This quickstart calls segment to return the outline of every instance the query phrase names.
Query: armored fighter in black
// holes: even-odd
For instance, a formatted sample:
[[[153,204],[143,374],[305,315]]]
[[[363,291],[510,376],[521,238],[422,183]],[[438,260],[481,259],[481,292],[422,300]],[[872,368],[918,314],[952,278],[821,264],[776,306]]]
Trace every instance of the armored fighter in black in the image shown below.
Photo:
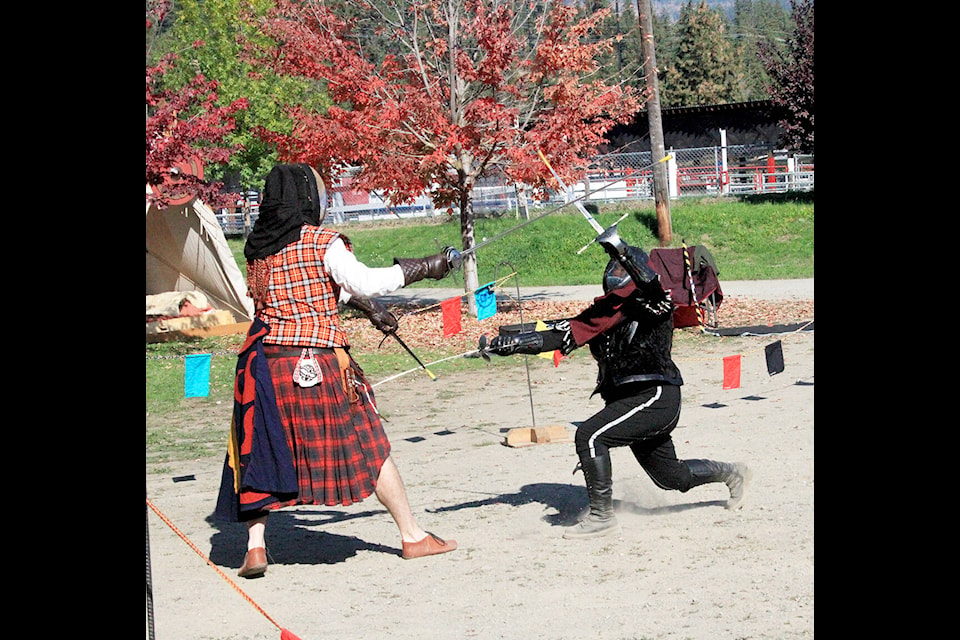
[[[559,350],[565,355],[586,344],[599,365],[596,392],[601,394],[606,406],[576,428],[575,445],[589,497],[589,511],[577,524],[564,530],[564,538],[573,539],[606,535],[620,530],[612,505],[612,471],[609,449],[626,445],[656,485],[665,490],[687,491],[702,484],[723,482],[729,487],[728,509],[739,508],[752,474],[746,465],[703,459],[678,460],[671,435],[680,416],[682,376],[671,357],[673,330],[673,305],[669,293],[662,288],[658,274],[649,267],[647,255],[642,249],[624,244],[613,226],[597,238],[610,257],[603,276],[603,294],[575,317],[546,323],[548,330],[497,336],[487,343],[485,336],[480,339],[481,352],[499,355],[530,354]]]

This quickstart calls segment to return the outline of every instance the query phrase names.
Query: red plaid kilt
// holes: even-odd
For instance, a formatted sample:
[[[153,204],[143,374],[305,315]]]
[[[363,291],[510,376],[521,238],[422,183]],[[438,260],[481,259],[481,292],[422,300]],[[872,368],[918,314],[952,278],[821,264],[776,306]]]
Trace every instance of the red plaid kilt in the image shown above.
[[[357,363],[351,360],[360,392],[360,401],[351,405],[344,391],[337,359],[333,349],[314,348],[313,352],[322,372],[322,381],[312,387],[303,388],[293,383],[293,373],[299,356],[271,356],[274,345],[264,345],[280,414],[298,478],[299,494],[297,499],[272,504],[264,508],[275,509],[299,504],[312,505],[349,505],[363,500],[374,492],[381,467],[390,453],[391,447],[376,409],[374,394]],[[289,353],[290,347],[282,347]]]

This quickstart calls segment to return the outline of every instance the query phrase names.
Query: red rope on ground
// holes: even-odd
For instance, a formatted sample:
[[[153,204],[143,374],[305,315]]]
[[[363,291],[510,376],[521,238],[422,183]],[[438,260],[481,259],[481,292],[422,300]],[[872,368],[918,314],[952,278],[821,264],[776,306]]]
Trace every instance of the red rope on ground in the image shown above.
[[[225,580],[232,586],[236,592],[247,601],[269,621],[281,630],[281,640],[300,640],[299,638],[283,628],[246,594],[218,567],[208,558],[185,536],[179,530],[147,497],[146,502],[147,506],[168,526],[192,549]]]

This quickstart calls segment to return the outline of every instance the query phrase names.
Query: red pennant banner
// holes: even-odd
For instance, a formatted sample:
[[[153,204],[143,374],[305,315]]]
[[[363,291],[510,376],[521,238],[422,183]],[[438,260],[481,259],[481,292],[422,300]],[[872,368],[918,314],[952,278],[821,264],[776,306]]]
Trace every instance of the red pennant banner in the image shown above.
[[[441,302],[443,333],[444,338],[455,335],[461,331],[461,310],[460,297],[455,297]]]
[[[728,356],[723,358],[723,389],[732,389],[740,387],[741,359],[739,354],[734,356]]]
[[[555,368],[559,366],[560,361],[565,357],[561,354],[560,350],[555,350],[553,354],[553,360]]]

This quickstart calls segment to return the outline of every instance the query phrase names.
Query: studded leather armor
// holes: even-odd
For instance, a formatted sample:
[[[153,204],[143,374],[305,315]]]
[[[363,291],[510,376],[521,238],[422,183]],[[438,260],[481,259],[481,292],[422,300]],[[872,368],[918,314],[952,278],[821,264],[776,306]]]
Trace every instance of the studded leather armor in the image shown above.
[[[629,305],[628,319],[613,329],[595,337],[589,343],[591,353],[598,363],[598,380],[594,392],[606,397],[623,385],[642,382],[683,385],[682,377],[671,356],[673,329],[673,312],[655,313],[640,298],[634,298]]]

